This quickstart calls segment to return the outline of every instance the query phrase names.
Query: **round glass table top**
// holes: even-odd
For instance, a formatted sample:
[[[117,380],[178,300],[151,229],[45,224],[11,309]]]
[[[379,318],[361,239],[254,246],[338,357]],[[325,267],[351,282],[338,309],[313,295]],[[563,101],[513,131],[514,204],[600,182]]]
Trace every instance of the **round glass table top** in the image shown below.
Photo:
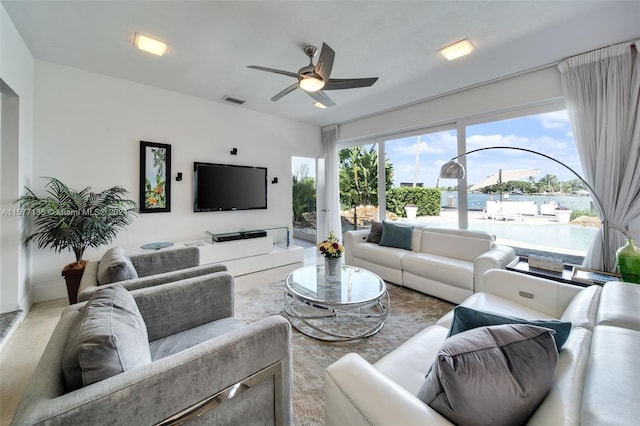
[[[386,286],[383,280],[374,273],[357,267],[346,265],[341,265],[341,282],[326,282],[323,264],[316,266],[308,266],[297,269],[289,274],[285,281],[286,290],[302,299],[313,302],[341,305],[356,304],[368,302],[380,299],[386,293]]]

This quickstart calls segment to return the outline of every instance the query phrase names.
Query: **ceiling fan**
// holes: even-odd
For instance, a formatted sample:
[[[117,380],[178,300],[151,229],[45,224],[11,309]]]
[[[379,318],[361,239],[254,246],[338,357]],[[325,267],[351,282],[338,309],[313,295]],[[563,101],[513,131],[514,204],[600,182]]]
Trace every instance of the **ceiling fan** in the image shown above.
[[[379,78],[334,79],[330,77],[333,65],[335,54],[334,50],[325,43],[323,43],[318,60],[314,67],[313,58],[317,52],[317,48],[313,46],[307,46],[303,49],[310,61],[309,65],[300,68],[297,73],[270,68],[254,65],[246,66],[250,68],[280,74],[296,78],[298,81],[280,92],[271,98],[272,101],[276,101],[298,88],[303,89],[308,95],[319,103],[321,107],[329,107],[337,105],[322,90],[332,90],[347,89],[372,86]]]

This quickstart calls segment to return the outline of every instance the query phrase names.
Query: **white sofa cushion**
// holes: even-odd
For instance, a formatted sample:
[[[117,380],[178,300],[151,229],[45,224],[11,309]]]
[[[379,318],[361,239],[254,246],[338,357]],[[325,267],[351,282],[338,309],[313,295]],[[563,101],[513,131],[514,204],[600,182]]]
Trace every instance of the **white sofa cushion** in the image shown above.
[[[561,283],[533,276],[500,269],[493,269],[486,272],[483,277],[483,292],[492,294],[538,311],[545,312],[546,317],[559,319],[577,294],[581,292],[584,288],[573,285]],[[572,319],[562,319],[575,323]]]
[[[608,325],[628,328],[640,331],[640,316],[638,310],[640,303],[640,285],[632,283],[620,282],[609,282],[602,291],[600,308],[598,312],[598,325]]]
[[[478,256],[487,251],[492,247],[491,235],[472,231],[462,231],[466,233],[441,232],[434,230],[424,230],[421,239],[420,252],[425,253],[429,253],[451,258],[473,262]]]
[[[559,360],[552,386],[547,395],[532,417],[528,421],[528,426],[571,425],[580,425],[580,410],[584,387],[585,377],[589,362],[589,349],[591,345],[592,335],[591,331],[583,328],[573,328],[567,341],[559,353]]]
[[[328,367],[325,373],[325,425],[330,426],[369,426],[373,425],[432,426],[453,426],[451,423],[388,377],[380,372],[356,353],[349,353]]]
[[[576,327],[583,327],[592,330],[596,323],[597,316],[602,290],[602,288],[596,285],[593,285],[579,292],[568,305],[560,318],[564,321],[570,321]]]
[[[604,326],[598,325],[594,331],[588,370],[586,374],[581,411],[581,425],[630,425],[637,424],[640,419],[640,401],[638,393],[638,383],[640,379],[640,374],[637,363],[637,355],[640,351],[640,331],[613,326]]]
[[[364,259],[369,262],[374,263],[401,271],[401,259],[412,252],[403,249],[390,247],[382,247],[373,243],[361,243],[359,244],[355,244],[352,249],[354,259]]]
[[[418,333],[374,364],[376,369],[413,395],[416,395],[423,383],[431,362],[435,359],[436,355],[447,336],[448,328],[435,325],[426,328]]]
[[[426,253],[411,253],[401,258],[402,270],[408,273],[423,277],[427,277],[432,280],[444,283],[453,286],[466,289],[473,291],[474,268],[473,262],[462,260],[455,258]]]

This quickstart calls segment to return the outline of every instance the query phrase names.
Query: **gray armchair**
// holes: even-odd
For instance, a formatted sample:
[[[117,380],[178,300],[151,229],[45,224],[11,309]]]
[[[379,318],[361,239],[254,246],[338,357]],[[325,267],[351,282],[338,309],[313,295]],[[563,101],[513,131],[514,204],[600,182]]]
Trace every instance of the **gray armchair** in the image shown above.
[[[181,247],[179,248],[153,251],[145,253],[140,253],[128,256],[119,256],[126,258],[119,260],[130,262],[128,267],[133,267],[138,278],[128,279],[116,282],[129,290],[134,290],[222,271],[226,271],[227,267],[222,264],[210,264],[200,265],[200,253],[198,247]],[[87,301],[94,292],[102,287],[99,281],[99,270],[101,262],[105,262],[104,256],[101,261],[89,261],[86,265],[80,283],[78,291],[78,302]],[[115,265],[115,267],[126,268],[122,265]]]
[[[240,425],[289,425],[292,421],[292,349],[290,324],[283,318],[276,315],[245,326],[233,317],[233,278],[227,271],[131,291],[113,285],[137,307],[146,327],[152,361],[72,391],[67,390],[68,386],[63,369],[63,357],[67,357],[68,341],[73,342],[74,323],[82,321],[83,307],[95,300],[69,306],[62,314],[14,417],[12,425],[49,425],[66,424],[119,425],[176,424],[193,417],[193,424]]]

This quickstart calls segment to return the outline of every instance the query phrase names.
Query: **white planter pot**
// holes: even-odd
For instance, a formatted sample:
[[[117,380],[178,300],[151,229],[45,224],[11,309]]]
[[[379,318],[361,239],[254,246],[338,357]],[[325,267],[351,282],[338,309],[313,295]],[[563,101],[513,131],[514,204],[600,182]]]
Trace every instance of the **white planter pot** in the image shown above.
[[[570,210],[555,210],[555,214],[556,220],[559,223],[569,223],[572,211]]]
[[[405,210],[407,218],[407,219],[411,220],[415,220],[417,216],[418,207],[405,206]]]

